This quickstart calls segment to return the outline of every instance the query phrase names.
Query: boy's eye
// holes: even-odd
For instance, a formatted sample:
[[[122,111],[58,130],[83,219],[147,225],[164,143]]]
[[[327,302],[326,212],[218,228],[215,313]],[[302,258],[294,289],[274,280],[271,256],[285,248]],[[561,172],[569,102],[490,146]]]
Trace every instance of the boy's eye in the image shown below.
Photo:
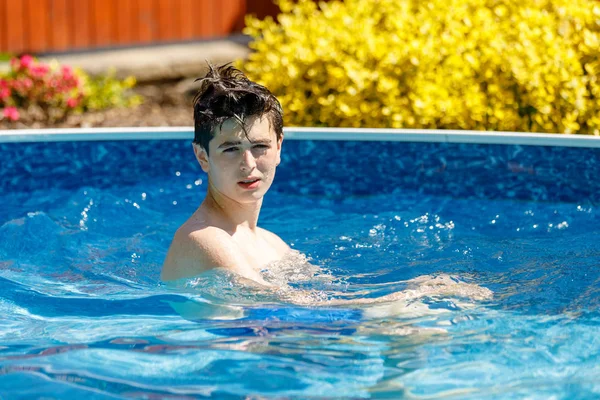
[[[237,151],[237,148],[235,147],[229,147],[231,148],[227,148],[222,151],[225,153],[229,153]]]
[[[265,149],[267,149],[271,146],[264,144],[257,144],[259,145],[255,145],[254,148]]]

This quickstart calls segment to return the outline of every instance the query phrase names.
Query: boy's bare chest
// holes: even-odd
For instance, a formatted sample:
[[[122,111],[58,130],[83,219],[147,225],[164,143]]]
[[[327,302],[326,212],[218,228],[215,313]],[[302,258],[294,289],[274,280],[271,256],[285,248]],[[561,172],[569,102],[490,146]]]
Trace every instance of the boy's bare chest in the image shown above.
[[[241,236],[239,237],[234,237],[233,239],[240,251],[251,266],[258,270],[269,264],[282,258],[283,256],[276,247],[271,244],[268,240],[263,237],[248,238],[248,237]]]

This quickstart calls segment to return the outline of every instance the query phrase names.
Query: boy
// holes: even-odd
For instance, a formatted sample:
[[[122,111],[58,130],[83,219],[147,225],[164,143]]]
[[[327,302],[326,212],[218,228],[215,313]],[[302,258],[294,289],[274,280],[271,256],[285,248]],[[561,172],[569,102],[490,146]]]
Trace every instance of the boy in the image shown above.
[[[280,103],[268,89],[251,81],[239,70],[231,66],[226,65],[216,68],[210,65],[208,74],[201,81],[201,86],[194,100],[195,135],[193,142],[193,149],[200,166],[208,175],[208,187],[205,199],[196,211],[176,232],[165,260],[160,279],[167,281],[194,276],[212,268],[225,268],[253,281],[266,285],[259,272],[265,265],[283,258],[291,249],[278,236],[256,226],[262,204],[263,197],[271,186],[280,157],[283,135],[282,109]]]
[[[276,235],[256,226],[263,198],[272,183],[280,157],[283,138],[282,108],[279,102],[266,88],[251,81],[240,71],[231,66],[210,67],[194,100],[195,137],[193,143],[194,152],[201,167],[208,175],[208,189],[204,201],[188,220],[177,230],[164,262],[161,279],[167,281],[195,276],[212,268],[224,268],[255,282],[272,288],[259,273],[266,265],[281,259],[292,250]],[[410,289],[377,298],[333,299],[327,301],[326,305],[365,306],[380,303],[391,304],[369,310],[372,315],[391,315],[397,312],[405,313],[412,309],[427,308],[425,304],[413,302],[424,296],[455,295],[477,299],[489,299],[492,292],[476,285],[459,282],[446,275],[436,277],[422,276],[407,282]],[[314,305],[314,298],[300,289],[282,292],[293,303]],[[206,304],[193,306],[173,304],[179,312],[196,317],[207,314]]]

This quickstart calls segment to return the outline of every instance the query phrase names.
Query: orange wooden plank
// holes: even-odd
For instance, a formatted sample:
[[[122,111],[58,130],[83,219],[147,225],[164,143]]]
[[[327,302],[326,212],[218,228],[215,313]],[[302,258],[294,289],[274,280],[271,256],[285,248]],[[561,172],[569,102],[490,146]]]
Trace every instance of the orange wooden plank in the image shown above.
[[[6,9],[6,0],[0,0],[0,52],[6,52],[7,50],[6,37],[6,28],[7,24],[6,17],[7,16]]]
[[[49,27],[50,35],[49,35],[51,50],[67,50],[71,45],[69,34],[70,11],[66,0],[50,0],[49,15]]]
[[[157,0],[157,16],[158,30],[157,39],[161,41],[173,41],[178,39],[178,1],[170,0]]]
[[[136,13],[138,21],[138,39],[144,43],[152,42],[157,36],[158,27],[156,15],[156,10],[157,6],[153,0],[138,0]]]
[[[234,32],[241,33],[241,32],[245,26],[245,17],[248,11],[248,1],[242,0],[240,0],[240,6],[238,14],[236,17],[236,22],[233,28],[232,32]]]
[[[91,0],[91,10],[93,30],[92,32],[93,36],[93,41],[96,47],[104,47],[112,44],[113,38],[114,11],[112,1],[102,0]]]
[[[196,2],[195,6],[193,26],[194,28],[194,36],[197,38],[208,38],[216,36],[216,28],[218,25],[218,19],[217,8],[222,6],[213,1],[206,1],[204,2]]]
[[[93,43],[91,36],[90,15],[90,7],[89,0],[71,0],[70,5],[71,12],[70,35],[72,39],[72,46],[75,48],[90,48]]]
[[[117,42],[120,44],[130,44],[135,43],[138,39],[137,28],[138,30],[138,18],[133,14],[137,3],[135,0],[121,0],[118,4],[118,8],[115,19],[117,26]]]
[[[23,9],[24,4],[22,0],[9,0],[5,3],[6,17],[6,51],[10,52],[19,53],[25,50],[24,14]]]
[[[211,27],[211,36],[218,37],[222,36],[222,27],[221,16],[224,12],[223,8],[227,6],[227,5],[223,3],[215,3],[212,12],[212,19],[213,19]]]
[[[220,12],[219,25],[219,31],[221,36],[229,35],[240,30],[243,22],[246,11],[246,0],[230,0],[224,4]]]
[[[117,23],[117,18],[118,14],[120,11],[120,1],[118,0],[105,0],[111,2],[112,12],[112,17],[111,15],[112,20],[111,27],[111,43],[115,44],[119,44],[120,43],[119,39],[119,35]]]
[[[179,0],[179,23],[180,27],[179,32],[179,38],[184,40],[188,39],[192,39],[194,36],[194,24],[195,20],[196,10],[194,10],[194,0]]]
[[[26,0],[26,4],[25,11],[27,15],[26,20],[26,26],[31,27],[28,29],[27,48],[32,52],[43,52],[49,50],[48,32],[49,34],[49,5],[47,0]]]

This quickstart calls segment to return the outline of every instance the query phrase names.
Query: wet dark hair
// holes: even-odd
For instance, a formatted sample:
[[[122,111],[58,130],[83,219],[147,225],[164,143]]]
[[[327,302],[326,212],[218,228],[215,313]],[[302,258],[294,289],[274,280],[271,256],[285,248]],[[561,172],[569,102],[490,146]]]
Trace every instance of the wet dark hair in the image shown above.
[[[206,76],[198,79],[201,83],[199,90],[194,99],[193,105],[194,111],[194,143],[202,146],[208,152],[208,146],[218,129],[222,127],[223,123],[230,119],[238,122],[246,134],[245,124],[249,117],[268,115],[270,126],[274,129],[278,140],[281,136],[283,131],[283,116],[282,108],[278,100],[267,88],[248,79],[242,71],[228,64],[216,67],[209,64],[209,70]]]

